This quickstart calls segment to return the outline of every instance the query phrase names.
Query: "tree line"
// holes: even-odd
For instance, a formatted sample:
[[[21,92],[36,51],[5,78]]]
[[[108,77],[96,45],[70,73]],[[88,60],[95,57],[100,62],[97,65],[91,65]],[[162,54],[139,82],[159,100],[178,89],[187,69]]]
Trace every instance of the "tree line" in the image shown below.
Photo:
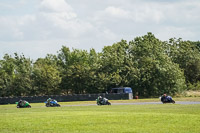
[[[179,39],[172,38],[167,41],[162,41],[158,39],[151,33],[147,33],[146,35],[135,38],[131,41],[122,40],[110,46],[105,46],[101,52],[96,52],[95,49],[90,49],[89,51],[77,49],[70,50],[68,47],[64,46],[59,50],[57,55],[48,54],[45,58],[39,58],[35,61],[22,55],[15,53],[14,57],[5,53],[4,57],[0,61],[0,97],[15,96],[24,96],[47,95],[74,94],[96,93],[109,92],[111,88],[125,86],[130,86],[133,90],[133,94],[145,97],[158,96],[164,93],[173,95],[188,90],[198,90],[200,85],[200,42],[186,41]]]

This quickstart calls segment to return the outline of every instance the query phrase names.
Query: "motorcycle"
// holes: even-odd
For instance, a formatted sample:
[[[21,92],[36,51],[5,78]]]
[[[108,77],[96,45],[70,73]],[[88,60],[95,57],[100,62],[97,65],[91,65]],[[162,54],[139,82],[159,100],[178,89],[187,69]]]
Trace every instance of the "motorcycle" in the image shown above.
[[[164,96],[160,97],[160,99],[163,104],[166,103],[173,103],[174,105],[175,102],[172,98],[171,96],[162,97]]]
[[[46,102],[48,101],[44,102],[47,108],[48,107],[60,107],[60,103],[59,105],[56,100],[51,100],[50,102]]]
[[[102,100],[96,99],[97,103],[97,105],[111,105],[111,103],[107,100],[109,99],[103,98]]]
[[[20,100],[22,101],[16,102],[17,106],[17,108],[31,108],[31,105],[29,104],[30,103],[24,100]]]

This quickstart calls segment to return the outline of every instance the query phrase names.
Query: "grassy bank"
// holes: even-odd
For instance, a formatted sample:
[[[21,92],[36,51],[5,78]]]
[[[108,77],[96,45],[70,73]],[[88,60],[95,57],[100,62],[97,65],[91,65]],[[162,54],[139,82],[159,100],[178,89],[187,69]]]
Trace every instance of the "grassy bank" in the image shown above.
[[[46,108],[43,103],[34,103],[30,109],[17,109],[14,104],[8,105],[0,105],[0,132],[5,133],[13,132],[22,133],[28,133],[26,132],[37,133],[41,132],[52,133],[60,132],[67,133],[120,133],[124,132],[135,133],[188,133],[200,133],[200,126],[199,128],[200,121],[200,104],[190,105],[169,104],[147,105],[126,105],[104,106],[72,106],[56,108]],[[93,101],[89,102],[73,102],[61,103],[61,105],[81,104],[96,103]],[[136,101],[143,101],[156,100],[156,99],[140,99]],[[111,102],[122,102],[122,101],[113,101]],[[131,100],[130,101],[134,102],[137,100]],[[129,101],[123,101],[124,103]]]

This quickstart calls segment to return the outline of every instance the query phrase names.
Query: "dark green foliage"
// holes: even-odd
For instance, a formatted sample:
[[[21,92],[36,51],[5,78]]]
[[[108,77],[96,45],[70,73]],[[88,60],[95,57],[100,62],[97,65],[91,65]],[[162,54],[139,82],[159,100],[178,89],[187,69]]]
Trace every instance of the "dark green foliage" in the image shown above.
[[[30,59],[29,58],[25,58],[24,55],[20,56],[17,54],[15,54],[15,68],[14,72],[15,76],[13,84],[13,88],[12,88],[14,92],[13,91],[13,95],[22,96],[29,95],[32,88],[32,78],[31,80],[32,72],[32,63]]]
[[[10,56],[6,54],[3,58],[4,59],[0,61],[0,96],[12,96],[14,92],[12,88],[13,88],[13,83],[15,78],[14,69],[15,71],[15,66],[14,59]]]
[[[158,96],[164,93],[173,94],[179,93],[186,89],[199,89],[200,75],[200,42],[183,41],[180,39],[171,39],[168,41],[161,41],[155,37],[152,33],[149,33],[141,37],[137,37],[133,40],[129,42],[123,40],[110,46],[105,46],[98,54],[93,48],[89,51],[75,49],[71,50],[64,46],[60,50],[57,55],[48,55],[44,58],[40,58],[33,62],[28,58],[26,58],[22,55],[15,54],[14,58],[6,54],[2,60],[0,60],[0,96],[15,96],[38,95],[72,94],[94,93],[109,92],[112,87],[129,86],[133,88],[134,95],[144,96],[145,97]]]
[[[138,89],[133,90],[139,93],[139,94],[147,97],[149,96],[160,95],[164,93],[173,94],[180,92],[185,89],[185,81],[183,73],[177,64],[173,63],[170,58],[169,58],[165,52],[165,43],[162,42],[156,38],[155,38],[153,34],[149,33],[148,34],[142,37],[136,37],[134,41],[130,42],[130,54],[132,55],[133,59],[135,62],[138,72],[136,77],[137,77],[133,83],[135,82],[137,84],[132,84],[133,88],[137,88]]]
[[[51,95],[60,94],[61,90],[59,86],[61,82],[60,72],[58,68],[56,60],[55,61],[54,56],[48,55],[47,57],[43,59],[41,58],[37,60],[34,64],[33,71],[34,89],[33,94],[42,95]]]
[[[170,39],[169,44],[169,55],[172,61],[180,66],[180,68],[184,71],[185,79],[186,77],[186,82],[188,85],[191,84],[195,84],[200,81],[200,55],[199,42],[183,41],[181,40],[183,39]]]

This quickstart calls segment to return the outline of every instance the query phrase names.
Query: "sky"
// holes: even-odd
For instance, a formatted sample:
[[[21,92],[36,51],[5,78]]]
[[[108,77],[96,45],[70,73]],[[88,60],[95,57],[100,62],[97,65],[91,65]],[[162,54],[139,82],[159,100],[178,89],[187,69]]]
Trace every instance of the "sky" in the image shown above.
[[[159,40],[166,41],[172,38],[182,38],[183,40],[200,41],[200,0],[0,0],[0,59],[3,59],[4,54],[14,55],[14,53],[23,54],[28,58],[34,59],[43,58],[48,54],[56,54],[64,46],[77,49],[88,50],[94,48],[97,52],[101,52],[103,47],[118,42],[122,39],[129,41],[133,40],[136,37],[145,35],[148,32],[152,32]]]

